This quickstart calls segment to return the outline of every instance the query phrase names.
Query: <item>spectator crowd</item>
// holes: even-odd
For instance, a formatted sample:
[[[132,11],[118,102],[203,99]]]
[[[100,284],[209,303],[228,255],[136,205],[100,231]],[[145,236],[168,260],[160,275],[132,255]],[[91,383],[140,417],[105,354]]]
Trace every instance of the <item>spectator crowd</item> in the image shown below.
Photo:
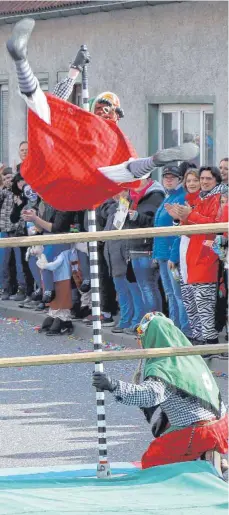
[[[136,239],[102,241],[98,243],[101,310],[101,322],[103,327],[112,327],[112,332],[135,335],[140,320],[147,312],[161,311],[171,318],[194,345],[218,342],[218,335],[227,325],[228,257],[228,235],[211,233]],[[0,177],[0,222],[1,238],[5,238],[41,234],[50,234],[50,243],[44,247],[0,248],[1,271],[0,275],[1,301],[14,300],[22,308],[48,312],[42,327],[48,336],[73,332],[72,319],[79,319],[88,325],[92,325],[89,258],[87,244],[52,244],[52,235],[57,233],[84,232],[88,230],[87,211],[65,212],[57,211],[37,196],[25,182],[20,172],[20,167],[28,152],[28,142],[23,140],[19,147],[20,163],[13,169],[2,165]],[[194,163],[183,162],[178,166],[172,163],[163,167],[161,183],[150,178],[141,180],[138,190],[125,191],[117,197],[108,200],[96,209],[97,230],[133,229],[151,227],[169,227],[180,225],[204,224],[228,221],[228,158],[223,158],[218,166],[203,166],[198,169]],[[119,312],[118,323],[113,319]]]

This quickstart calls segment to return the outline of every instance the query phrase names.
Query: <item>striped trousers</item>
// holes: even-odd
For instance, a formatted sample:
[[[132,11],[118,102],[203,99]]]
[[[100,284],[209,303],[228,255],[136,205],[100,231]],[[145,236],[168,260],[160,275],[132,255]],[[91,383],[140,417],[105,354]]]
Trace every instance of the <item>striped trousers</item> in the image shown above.
[[[188,316],[194,339],[195,339],[201,342],[208,340],[214,340],[218,338],[218,334],[215,328],[215,315],[217,292],[217,283],[211,283],[185,284],[181,282],[182,299]]]

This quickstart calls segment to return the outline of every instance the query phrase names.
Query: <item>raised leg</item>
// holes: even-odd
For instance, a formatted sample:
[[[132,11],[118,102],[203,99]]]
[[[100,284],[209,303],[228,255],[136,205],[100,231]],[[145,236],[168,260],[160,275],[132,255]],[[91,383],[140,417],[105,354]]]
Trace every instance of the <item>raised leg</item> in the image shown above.
[[[34,111],[41,119],[50,124],[50,111],[46,97],[39,85],[37,78],[35,77],[27,59],[27,49],[29,40],[35,24],[34,20],[25,18],[15,25],[11,36],[8,40],[6,44],[7,49],[11,57],[15,63],[19,87],[21,95],[30,109]]]

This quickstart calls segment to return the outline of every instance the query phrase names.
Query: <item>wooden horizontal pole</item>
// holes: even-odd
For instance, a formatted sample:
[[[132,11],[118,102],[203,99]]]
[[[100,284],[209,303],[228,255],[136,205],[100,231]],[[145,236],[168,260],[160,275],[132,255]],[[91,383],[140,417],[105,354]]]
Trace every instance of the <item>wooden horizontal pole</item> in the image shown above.
[[[79,353],[68,354],[50,355],[3,358],[0,359],[0,368],[19,367],[33,366],[50,365],[70,364],[75,363],[93,363],[103,361],[135,360],[140,358],[147,359],[145,358],[176,356],[201,355],[204,354],[220,354],[228,351],[228,344],[208,344],[189,347],[180,347],[153,349],[142,349],[122,351],[102,351]]]
[[[0,238],[0,248],[11,247],[27,247],[35,245],[43,245],[65,243],[70,243],[85,242],[129,239],[142,238],[148,238],[169,236],[198,234],[221,233],[228,231],[228,223],[214,223],[212,224],[207,224],[187,225],[167,227],[154,227],[135,229],[116,230],[108,231],[86,232],[76,233],[50,234],[31,236]]]

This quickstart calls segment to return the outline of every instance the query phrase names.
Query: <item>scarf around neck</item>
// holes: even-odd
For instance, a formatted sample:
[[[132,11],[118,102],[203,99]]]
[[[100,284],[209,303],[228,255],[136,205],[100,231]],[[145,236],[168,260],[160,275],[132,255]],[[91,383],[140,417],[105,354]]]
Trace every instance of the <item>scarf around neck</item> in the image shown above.
[[[200,190],[196,191],[198,192],[191,193],[187,193],[185,197],[185,199],[191,207],[195,206],[199,197],[200,193]]]
[[[199,197],[202,198],[206,198],[216,194],[220,194],[227,193],[228,191],[228,186],[222,183],[221,184],[217,184],[212,190],[208,191],[200,191]]]
[[[154,181],[152,179],[152,181],[147,183],[145,187],[144,187],[139,191],[131,190],[130,193],[131,205],[131,209],[136,209],[140,200],[145,196],[145,194],[147,191],[152,185]]]

